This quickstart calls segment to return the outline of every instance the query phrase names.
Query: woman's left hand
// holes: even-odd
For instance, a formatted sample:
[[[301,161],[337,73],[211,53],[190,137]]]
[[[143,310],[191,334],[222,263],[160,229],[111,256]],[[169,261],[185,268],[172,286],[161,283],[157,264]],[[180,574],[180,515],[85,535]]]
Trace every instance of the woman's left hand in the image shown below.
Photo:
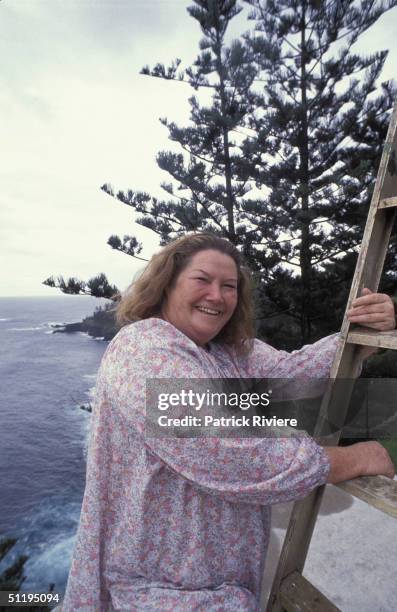
[[[361,297],[356,298],[352,303],[352,308],[347,312],[348,318],[351,323],[356,323],[360,325],[381,331],[389,331],[395,329],[396,325],[394,303],[388,295],[380,293],[375,293],[367,288],[363,288]]]

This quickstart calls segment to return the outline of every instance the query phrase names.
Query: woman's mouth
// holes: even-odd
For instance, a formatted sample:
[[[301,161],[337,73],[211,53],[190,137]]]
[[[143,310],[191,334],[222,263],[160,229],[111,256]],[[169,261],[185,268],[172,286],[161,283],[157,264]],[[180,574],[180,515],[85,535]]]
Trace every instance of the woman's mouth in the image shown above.
[[[206,314],[214,316],[218,316],[222,314],[222,311],[215,309],[210,308],[203,306],[197,306],[196,308],[201,312],[205,313]]]

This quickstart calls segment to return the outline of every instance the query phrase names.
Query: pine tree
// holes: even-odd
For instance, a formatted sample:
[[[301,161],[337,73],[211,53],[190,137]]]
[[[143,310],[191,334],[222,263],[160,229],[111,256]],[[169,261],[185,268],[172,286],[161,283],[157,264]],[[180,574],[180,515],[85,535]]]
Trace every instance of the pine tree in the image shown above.
[[[141,74],[165,79],[188,82],[193,90],[212,94],[210,104],[206,105],[194,94],[189,100],[191,113],[189,126],[182,128],[165,118],[160,120],[168,130],[170,139],[180,144],[182,154],[164,150],[157,155],[157,162],[160,168],[169,173],[171,180],[161,185],[168,198],[164,201],[144,192],[130,190],[114,192],[109,182],[101,186],[102,190],[133,208],[139,215],[137,222],[159,235],[161,245],[189,231],[210,231],[220,234],[236,244],[242,245],[250,265],[256,269],[271,269],[275,263],[274,255],[260,248],[260,266],[252,254],[251,244],[261,241],[265,212],[256,200],[250,201],[246,197],[252,186],[252,158],[248,161],[242,151],[245,135],[242,129],[248,122],[248,116],[254,111],[253,102],[255,97],[251,92],[251,86],[256,73],[252,57],[241,39],[226,44],[227,32],[230,22],[242,11],[235,0],[196,0],[187,10],[200,26],[203,36],[199,44],[200,52],[192,66],[182,71],[179,58],[167,68],[159,62],[152,70],[147,66],[142,69]],[[101,279],[95,278],[88,283],[75,278],[67,279],[50,277],[43,284],[61,289],[65,293],[92,293],[89,284],[101,285]],[[122,238],[112,234],[107,243],[114,249],[139,259],[143,246],[134,236],[126,235]],[[105,297],[116,296],[116,288],[110,287]],[[275,228],[268,226],[266,232],[275,236]],[[107,289],[109,284],[105,276]]]
[[[259,90],[256,105],[260,111],[250,118],[257,137],[248,144],[263,161],[258,184],[269,191],[267,213],[284,233],[284,239],[271,245],[280,260],[296,269],[297,275],[279,269],[274,282],[268,283],[267,292],[276,309],[285,310],[300,326],[301,342],[306,342],[323,333],[329,323],[336,323],[334,313],[340,313],[351,278],[356,249],[360,242],[394,97],[397,92],[391,83],[383,83],[380,92],[375,89],[388,51],[382,51],[363,57],[352,51],[351,47],[358,39],[384,12],[397,5],[396,0],[386,2],[333,0],[244,0],[251,8],[250,19],[255,21],[255,32],[246,36],[246,41],[255,57],[263,89]]]
[[[112,300],[116,299],[119,292],[116,286],[110,284],[105,274],[101,273],[85,282],[72,276],[66,280],[61,275],[56,278],[52,276],[43,281],[43,284],[47,286],[59,288],[64,294],[78,294],[104,298]]]
[[[246,127],[255,109],[256,96],[251,89],[257,72],[250,49],[241,39],[227,43],[227,31],[231,21],[242,11],[236,0],[195,0],[187,10],[200,26],[203,36],[199,44],[201,51],[191,67],[182,71],[179,58],[167,68],[159,63],[152,70],[147,66],[142,69],[142,74],[169,80],[187,81],[194,90],[212,92],[210,103],[204,104],[196,94],[190,98],[190,124],[186,127],[178,127],[175,122],[161,118],[162,124],[168,129],[170,139],[180,145],[182,153],[167,151],[160,152],[157,157],[159,167],[170,174],[171,182],[163,182],[162,187],[171,199],[160,200],[145,193],[131,190],[115,193],[108,183],[101,188],[124,203],[133,207],[140,215],[138,222],[158,233],[162,244],[189,231],[211,231],[222,235],[241,247],[250,266],[256,270],[270,272],[277,262],[276,255],[264,247],[263,234],[276,239],[278,229],[267,221],[262,199],[247,197],[257,178],[254,152],[248,158],[245,153]],[[111,239],[115,249],[135,255],[140,246],[134,237],[126,236],[123,242],[114,235]]]

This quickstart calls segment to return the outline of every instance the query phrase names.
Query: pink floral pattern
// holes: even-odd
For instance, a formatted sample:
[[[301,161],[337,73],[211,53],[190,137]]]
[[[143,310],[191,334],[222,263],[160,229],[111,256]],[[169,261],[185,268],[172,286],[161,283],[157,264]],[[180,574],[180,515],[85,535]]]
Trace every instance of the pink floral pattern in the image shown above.
[[[88,455],[86,487],[71,568],[62,612],[104,612],[110,610],[157,612],[218,612],[257,611],[270,527],[270,505],[304,497],[315,487],[325,482],[329,471],[329,462],[323,450],[311,438],[145,438],[145,384],[147,378],[276,377],[308,376],[321,378],[328,376],[339,336],[331,336],[291,354],[276,350],[256,339],[252,353],[242,358],[223,346],[212,343],[210,352],[200,348],[170,324],[160,319],[148,319],[123,328],[108,346],[98,374]]]

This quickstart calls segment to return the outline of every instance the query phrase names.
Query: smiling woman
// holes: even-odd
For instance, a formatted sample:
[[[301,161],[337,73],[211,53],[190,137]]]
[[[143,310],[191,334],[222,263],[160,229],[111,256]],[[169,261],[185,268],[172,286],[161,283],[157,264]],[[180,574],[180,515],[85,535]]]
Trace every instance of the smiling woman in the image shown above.
[[[236,263],[231,257],[213,249],[209,249],[198,252],[194,255],[168,291],[161,313],[162,317],[181,331],[198,345],[203,346],[217,336],[231,318],[236,308],[238,299],[238,275]]]
[[[250,272],[244,265],[240,254],[236,247],[226,240],[211,234],[198,233],[189,235],[169,244],[153,257],[138,280],[132,284],[117,308],[117,319],[121,325],[150,317],[159,317],[169,322],[179,329],[198,345],[204,345],[214,339],[225,342],[236,347],[239,352],[249,350],[250,342],[254,337],[254,321]]]
[[[86,486],[73,560],[62,612],[108,612],[112,610],[182,612],[206,610],[228,612],[258,612],[262,577],[269,537],[271,504],[302,498],[318,485],[366,474],[395,474],[389,456],[376,442],[363,443],[347,448],[323,449],[305,434],[288,437],[206,437],[150,436],[146,429],[146,411],[156,411],[146,382],[160,378],[161,392],[169,390],[178,378],[207,385],[209,379],[248,378],[328,377],[339,338],[336,334],[292,353],[279,351],[254,338],[250,277],[235,246],[216,236],[198,233],[186,236],[170,244],[152,258],[142,275],[122,298],[117,313],[120,322],[127,323],[109,345],[99,371],[93,409]],[[358,304],[359,316],[369,321],[377,293]],[[390,310],[386,295],[381,317],[383,325]]]

